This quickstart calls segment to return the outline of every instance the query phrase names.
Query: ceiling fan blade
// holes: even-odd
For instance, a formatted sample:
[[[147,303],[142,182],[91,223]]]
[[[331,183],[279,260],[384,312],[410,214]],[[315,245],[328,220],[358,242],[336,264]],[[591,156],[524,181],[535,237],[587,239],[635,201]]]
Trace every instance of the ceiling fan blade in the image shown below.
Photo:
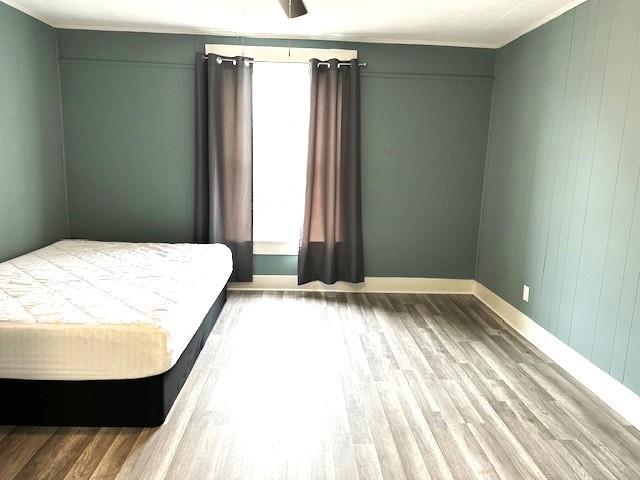
[[[278,0],[283,9],[288,17],[289,18],[293,18],[297,17],[302,16],[308,13],[306,8],[302,0]]]

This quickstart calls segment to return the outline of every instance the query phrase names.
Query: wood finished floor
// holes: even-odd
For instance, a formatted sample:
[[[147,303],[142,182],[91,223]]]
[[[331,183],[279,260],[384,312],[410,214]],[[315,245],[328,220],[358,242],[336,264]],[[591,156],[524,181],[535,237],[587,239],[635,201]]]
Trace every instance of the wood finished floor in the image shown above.
[[[292,479],[572,479],[640,479],[640,434],[522,338],[472,296],[267,293],[232,293],[219,321],[164,426],[157,429],[0,427],[0,479]]]

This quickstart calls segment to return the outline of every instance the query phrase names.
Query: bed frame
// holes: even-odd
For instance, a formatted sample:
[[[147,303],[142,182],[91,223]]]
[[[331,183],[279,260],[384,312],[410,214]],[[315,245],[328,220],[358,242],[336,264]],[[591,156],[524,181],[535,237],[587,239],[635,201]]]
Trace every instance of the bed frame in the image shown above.
[[[227,291],[225,286],[205,317],[198,329],[174,366],[163,374],[137,379],[111,380],[34,380],[0,379],[0,425],[7,425],[152,427],[162,425],[201,351],[226,301]]]

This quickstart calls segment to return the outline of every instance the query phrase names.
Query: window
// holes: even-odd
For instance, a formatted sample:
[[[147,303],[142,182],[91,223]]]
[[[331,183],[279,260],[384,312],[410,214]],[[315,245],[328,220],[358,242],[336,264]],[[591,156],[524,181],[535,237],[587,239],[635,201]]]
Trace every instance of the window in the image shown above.
[[[253,128],[254,165],[253,178],[253,219],[254,253],[297,255],[303,219],[305,197],[310,93],[310,78],[308,62],[312,58],[348,60],[357,57],[357,51],[350,50],[229,45],[205,45],[205,53],[226,56],[244,56],[253,58]]]
[[[305,197],[309,110],[309,66],[301,63],[286,63],[256,62],[253,66],[253,143],[254,152],[253,191],[253,230],[256,253],[297,254],[303,216]]]

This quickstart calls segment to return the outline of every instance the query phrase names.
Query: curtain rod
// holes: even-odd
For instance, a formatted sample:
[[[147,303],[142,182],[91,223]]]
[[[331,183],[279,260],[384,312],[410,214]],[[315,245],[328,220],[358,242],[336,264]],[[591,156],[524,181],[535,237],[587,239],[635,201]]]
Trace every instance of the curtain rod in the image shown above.
[[[253,63],[287,63],[308,64],[308,62],[295,61],[293,62],[274,62],[255,60],[244,60],[246,66]],[[234,65],[238,62],[234,59],[231,59],[219,57],[216,57],[216,61],[219,65],[224,62],[232,62]],[[343,66],[347,66],[351,64],[348,62],[338,62],[337,65],[338,67]],[[330,66],[330,62],[319,62],[317,66]],[[357,63],[361,67],[367,67],[367,62]],[[204,60],[208,60],[208,55],[204,55],[203,58]]]

